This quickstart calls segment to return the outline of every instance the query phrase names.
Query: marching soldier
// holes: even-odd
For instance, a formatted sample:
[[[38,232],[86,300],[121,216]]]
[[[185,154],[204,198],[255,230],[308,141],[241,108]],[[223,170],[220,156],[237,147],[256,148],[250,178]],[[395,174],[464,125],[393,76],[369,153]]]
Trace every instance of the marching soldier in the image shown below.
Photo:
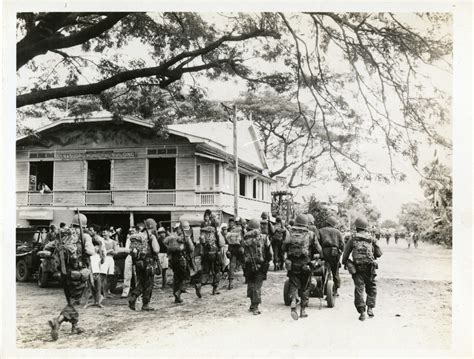
[[[266,280],[267,272],[269,267],[269,263],[272,259],[272,251],[270,242],[267,236],[260,234],[261,226],[258,219],[254,218],[249,221],[245,235],[242,242],[244,262],[244,272],[247,282],[247,297],[250,298],[251,304],[249,310],[255,315],[261,314],[258,307],[261,303],[261,288],[264,280]]]
[[[243,253],[242,242],[244,235],[244,227],[243,229],[241,218],[237,217],[233,223],[233,226],[229,228],[228,233],[226,238],[228,246],[228,254],[230,261],[228,275],[229,280],[228,287],[230,291],[233,287],[233,283],[235,276],[235,272],[237,268],[238,264],[242,262],[242,255]]]
[[[261,234],[266,236],[270,238],[273,236],[274,232],[274,228],[268,217],[268,213],[267,212],[263,212],[262,211],[260,224],[261,228]]]
[[[188,221],[183,221],[175,224],[175,231],[164,239],[164,243],[167,247],[168,254],[170,255],[170,262],[173,273],[173,294],[175,298],[175,303],[182,303],[181,293],[185,292],[185,282],[190,279],[190,266],[192,265],[191,258],[194,252],[194,246],[190,234],[190,227]],[[196,295],[200,298],[200,292],[196,289]]]
[[[47,244],[45,250],[51,250],[55,248],[59,252],[61,271],[61,283],[66,297],[67,305],[63,308],[58,317],[48,321],[51,329],[51,336],[55,342],[58,338],[60,325],[64,322],[70,322],[72,326],[71,331],[72,334],[79,334],[84,331],[77,326],[79,319],[79,314],[74,306],[79,304],[82,295],[86,287],[86,283],[91,280],[91,272],[87,265],[90,256],[96,252],[90,235],[85,230],[87,223],[87,218],[82,214],[76,214],[73,218],[72,223],[73,229],[63,228],[60,232],[56,240]]]
[[[281,217],[277,217],[273,235],[271,238],[271,242],[273,253],[274,272],[283,269],[284,257],[282,250],[282,245],[287,235],[287,231],[282,221]]]
[[[204,276],[206,279],[205,283],[207,283],[208,278],[211,277],[211,283],[213,288],[212,295],[220,294],[217,289],[219,285],[221,274],[221,259],[219,255],[219,251],[223,247],[224,243],[219,240],[218,231],[218,224],[211,211],[207,209],[204,215],[204,219],[201,225],[201,230],[200,241],[202,245],[202,268]]]
[[[315,254],[321,254],[321,248],[313,233],[307,228],[308,224],[308,220],[307,216],[303,214],[299,214],[296,218],[294,224],[291,228],[283,244],[282,249],[288,255],[285,263],[289,279],[289,293],[291,300],[291,316],[294,320],[298,320],[297,305],[299,300],[298,295],[301,299],[300,310],[300,317],[304,318],[308,316],[305,311],[308,304],[309,296],[309,288],[311,279],[312,271],[314,264],[312,260]]]
[[[333,275],[334,281],[334,292],[336,296],[339,296],[337,292],[341,282],[339,277],[340,259],[344,249],[344,240],[342,234],[336,227],[338,223],[337,219],[333,216],[330,216],[327,220],[327,225],[319,230],[320,238],[319,240],[321,245],[324,260],[328,262],[330,266]]]
[[[160,227],[157,232],[158,236],[157,238],[160,250],[159,256],[159,260],[161,268],[162,282],[162,287],[163,291],[166,287],[167,283],[167,271],[169,263],[168,259],[167,248],[164,242],[164,240],[167,236],[166,231],[164,227]]]
[[[359,320],[366,320],[365,312],[367,304],[367,313],[369,317],[374,317],[373,309],[376,303],[376,275],[377,263],[375,260],[381,256],[382,252],[376,240],[367,232],[368,222],[364,217],[358,217],[355,221],[356,232],[348,242],[344,250],[341,264],[345,265],[351,274],[355,285],[354,302],[356,309],[360,313]],[[367,301],[364,300],[364,288],[367,295]],[[351,254],[352,260],[348,259]]]
[[[150,218],[143,223],[138,224],[137,228],[139,232],[137,236],[131,237],[130,251],[135,268],[137,280],[136,286],[131,292],[128,299],[130,309],[135,310],[137,298],[141,295],[143,296],[143,303],[142,310],[147,311],[152,311],[155,309],[151,307],[150,308],[149,303],[151,299],[154,281],[154,277],[157,263],[155,262],[159,252],[159,246],[156,238],[150,231],[156,230],[156,222]]]

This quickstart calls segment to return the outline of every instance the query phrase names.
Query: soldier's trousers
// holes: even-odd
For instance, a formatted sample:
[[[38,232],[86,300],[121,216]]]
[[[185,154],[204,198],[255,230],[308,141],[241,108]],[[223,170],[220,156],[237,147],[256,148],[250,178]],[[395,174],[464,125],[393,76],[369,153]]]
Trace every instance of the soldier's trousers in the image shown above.
[[[136,271],[137,281],[136,287],[131,291],[131,295],[136,298],[142,294],[143,300],[143,304],[147,304],[151,301],[152,292],[154,281],[154,274],[147,273],[146,267],[136,267]]]
[[[263,282],[266,278],[266,274],[262,272],[259,271],[247,273],[246,280],[247,278],[247,297],[250,298],[252,305],[257,305],[261,303],[261,290]]]
[[[292,300],[297,300],[299,296],[301,299],[301,306],[306,307],[309,301],[309,297],[311,274],[310,270],[309,272],[300,271],[296,272],[292,271],[288,271],[289,283],[289,295]]]
[[[341,281],[340,278],[339,273],[340,261],[339,263],[340,256],[336,256],[338,257],[331,257],[325,260],[329,263],[331,270],[334,282],[334,288],[336,289],[340,288]]]
[[[373,264],[367,264],[363,265],[356,265],[356,273],[352,275],[354,282],[355,287],[354,296],[354,305],[358,311],[365,309],[366,306],[371,307],[375,307],[377,290],[375,276],[376,278],[375,268]],[[364,297],[364,291],[367,295],[367,299],[366,297],[366,301]]]
[[[228,275],[229,280],[233,280],[235,276],[234,274],[238,267],[239,263],[242,263],[242,257],[240,249],[242,247],[239,245],[229,245],[230,259],[230,261]]]
[[[190,275],[189,268],[186,261],[185,257],[181,255],[172,255],[170,263],[173,271],[173,293],[175,293],[179,290],[180,291],[185,291],[186,281],[190,280]]]
[[[274,241],[270,244],[272,245],[273,255],[273,262],[275,266],[277,265],[281,268],[279,269],[283,269],[284,258],[282,248],[282,242],[280,241]]]
[[[217,254],[213,256],[203,256],[202,261],[202,284],[209,284],[209,277],[211,277],[211,283],[213,287],[218,287],[221,277],[221,263]]]
[[[80,304],[80,301],[86,286],[86,282],[79,280],[72,280],[70,271],[68,271],[67,274],[61,274],[61,280],[66,299],[68,304],[63,308],[60,314],[65,319],[63,320],[69,322],[73,325],[77,325],[79,318],[79,314],[74,306]]]

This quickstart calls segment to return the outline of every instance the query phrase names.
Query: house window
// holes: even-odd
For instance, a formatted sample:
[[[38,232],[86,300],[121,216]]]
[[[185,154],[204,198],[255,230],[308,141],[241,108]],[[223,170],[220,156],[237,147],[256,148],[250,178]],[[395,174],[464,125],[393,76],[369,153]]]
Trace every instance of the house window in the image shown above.
[[[215,184],[216,186],[219,185],[219,164],[215,164]]]
[[[214,172],[215,172],[214,168],[216,168],[211,164],[199,164],[201,165],[197,165],[196,182],[197,186],[200,186],[200,190],[208,191],[213,190],[215,183],[215,177]]]
[[[94,190],[100,191],[100,190],[104,191],[110,190],[111,168],[111,160],[88,160],[87,163],[87,190],[96,191]]]
[[[257,179],[253,179],[253,198],[256,199],[257,199]]]
[[[36,191],[51,192],[53,189],[53,175],[54,161],[41,161],[39,162],[30,162],[29,185],[29,191]]]
[[[239,195],[241,196],[245,196],[246,194],[246,176],[243,174],[239,174]]]
[[[149,160],[149,189],[175,189],[176,183],[176,158],[154,158]]]
[[[196,185],[199,186],[200,186],[200,176],[201,178],[200,171],[200,165],[197,165],[196,168]]]
[[[262,180],[261,183],[261,200],[265,200],[265,184]]]

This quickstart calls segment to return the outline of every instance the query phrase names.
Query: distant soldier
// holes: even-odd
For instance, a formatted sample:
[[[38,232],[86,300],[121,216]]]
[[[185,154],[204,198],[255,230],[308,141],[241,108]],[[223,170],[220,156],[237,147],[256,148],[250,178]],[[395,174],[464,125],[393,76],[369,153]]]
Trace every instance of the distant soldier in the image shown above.
[[[263,282],[266,279],[269,263],[272,259],[272,251],[270,242],[268,236],[261,234],[261,225],[258,218],[254,218],[249,221],[245,235],[242,242],[244,262],[244,272],[247,282],[247,297],[250,299],[251,303],[249,310],[255,315],[262,314],[258,308],[261,303],[261,290]]]
[[[345,247],[342,259],[342,264],[346,266],[352,275],[355,286],[354,303],[357,310],[360,314],[359,319],[362,321],[366,319],[365,313],[367,304],[367,313],[370,317],[374,317],[373,309],[376,303],[376,275],[377,263],[375,260],[383,254],[376,240],[366,231],[368,224],[367,220],[363,217],[358,217],[355,221],[356,233],[349,241]],[[364,299],[364,288],[367,295],[367,300]],[[352,254],[352,261],[348,258]]]
[[[281,218],[282,217],[277,217],[273,235],[271,238],[271,243],[273,252],[273,256],[274,270],[277,271],[283,269],[284,259],[284,254],[282,251],[282,245],[287,235],[287,231]]]
[[[377,241],[380,240],[381,236],[380,229],[377,227],[374,232],[375,232],[375,238]],[[403,235],[403,232],[402,233]]]
[[[84,331],[77,326],[79,319],[79,314],[74,306],[79,304],[81,298],[87,283],[90,279],[91,273],[87,266],[89,260],[89,256],[93,255],[95,251],[91,236],[86,232],[85,228],[87,225],[87,217],[82,214],[76,214],[73,218],[72,223],[73,229],[63,228],[60,232],[56,240],[47,244],[45,250],[57,250],[60,258],[61,276],[61,283],[63,287],[67,303],[66,307],[63,308],[58,317],[48,321],[51,328],[51,336],[54,341],[58,340],[60,326],[64,321],[72,323],[71,334],[79,334]],[[81,234],[80,225],[84,227],[81,239]]]
[[[342,234],[336,227],[338,224],[338,220],[334,216],[330,216],[327,220],[327,225],[319,230],[320,238],[319,240],[322,248],[323,256],[324,260],[328,262],[331,268],[334,280],[334,292],[337,297],[338,295],[337,291],[340,287],[341,282],[339,277],[340,259],[342,253],[344,249],[344,240]]]
[[[157,238],[159,246],[159,253],[158,257],[160,262],[162,279],[162,289],[165,289],[167,284],[167,270],[169,266],[169,263],[167,251],[167,247],[164,242],[164,240],[167,236],[166,229],[165,231],[164,227],[160,227],[157,232],[158,235]]]
[[[395,232],[394,235],[395,244],[398,244],[399,234],[398,232]]]
[[[407,238],[408,250],[411,246],[412,241],[413,242],[414,233],[413,231],[408,234]]]
[[[269,219],[268,214],[267,212],[262,212],[261,217],[260,225],[261,229],[261,234],[266,236],[270,238],[273,236],[274,232],[274,228],[272,224]]]
[[[294,320],[298,320],[297,305],[298,301],[301,300],[300,309],[300,317],[304,318],[308,316],[305,311],[308,304],[309,296],[309,290],[313,266],[312,260],[315,254],[321,254],[321,248],[315,237],[314,233],[308,230],[308,218],[305,214],[300,214],[296,217],[294,225],[290,230],[283,244],[283,252],[286,252],[287,258],[285,263],[289,279],[289,295],[291,299],[291,316]]]
[[[241,217],[236,217],[232,227],[228,231],[226,238],[227,243],[228,247],[228,254],[230,261],[228,275],[229,280],[228,287],[230,291],[233,287],[233,283],[235,276],[235,272],[239,263],[243,262],[243,253],[242,242],[244,235],[244,229],[242,225]]]
[[[391,235],[389,231],[387,229],[384,234],[384,236],[386,240],[386,244],[389,245]]]
[[[420,236],[418,229],[417,231],[416,229],[413,235],[413,243],[415,248],[418,248],[418,243]]]
[[[207,284],[210,277],[213,290],[212,291],[212,295],[220,294],[218,291],[218,287],[220,282],[222,261],[219,255],[219,252],[224,243],[219,240],[218,231],[219,225],[212,213],[208,208],[204,214],[204,219],[201,225],[200,241],[202,245],[202,263],[203,277],[205,280],[203,284]]]
[[[136,287],[131,292],[128,299],[130,309],[135,310],[137,298],[141,295],[143,296],[143,303],[142,310],[147,311],[152,311],[155,309],[149,306],[152,294],[154,278],[156,267],[156,258],[159,252],[159,246],[156,237],[149,232],[155,228],[156,228],[156,222],[152,219],[148,219],[144,222],[137,225],[139,232],[136,237],[131,238],[131,245],[130,243],[131,254],[136,273],[137,281]]]
[[[185,287],[186,283],[190,278],[190,271],[191,257],[194,252],[194,245],[189,234],[190,227],[188,221],[184,221],[175,224],[175,231],[164,239],[164,244],[166,245],[170,259],[171,268],[173,272],[173,294],[175,298],[175,303],[182,303],[181,295],[186,289]],[[200,292],[196,291],[197,296],[200,298]]]

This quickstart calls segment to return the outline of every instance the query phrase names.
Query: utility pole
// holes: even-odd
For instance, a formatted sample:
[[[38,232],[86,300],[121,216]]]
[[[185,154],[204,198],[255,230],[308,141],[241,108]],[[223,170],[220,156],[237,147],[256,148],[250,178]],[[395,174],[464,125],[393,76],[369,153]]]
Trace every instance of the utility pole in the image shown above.
[[[233,143],[234,165],[234,218],[237,218],[238,214],[238,209],[239,189],[239,184],[238,161],[238,156],[237,133],[237,121],[236,110],[236,106],[234,103],[233,108]]]

